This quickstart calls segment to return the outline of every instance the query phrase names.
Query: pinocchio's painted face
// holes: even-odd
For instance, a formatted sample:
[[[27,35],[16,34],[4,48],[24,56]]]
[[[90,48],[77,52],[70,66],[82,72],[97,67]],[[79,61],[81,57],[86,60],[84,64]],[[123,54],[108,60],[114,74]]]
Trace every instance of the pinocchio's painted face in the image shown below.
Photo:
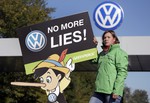
[[[61,78],[61,74],[56,75],[53,70],[54,69],[49,68],[47,72],[46,72],[41,76],[39,77],[42,84],[43,82],[45,85],[45,87],[41,87],[42,89],[48,92],[55,89],[58,85],[59,81]]]

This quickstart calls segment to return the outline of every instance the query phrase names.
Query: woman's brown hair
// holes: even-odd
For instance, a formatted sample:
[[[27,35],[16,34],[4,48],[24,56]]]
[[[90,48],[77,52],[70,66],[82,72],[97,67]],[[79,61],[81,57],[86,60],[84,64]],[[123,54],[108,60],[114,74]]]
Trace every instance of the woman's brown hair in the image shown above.
[[[109,31],[105,31],[102,36],[102,41],[104,41],[104,37],[106,33],[111,33],[111,35],[114,36],[112,37],[116,39],[114,44],[119,44],[120,42],[117,36],[116,37],[116,33],[112,30],[107,30]]]

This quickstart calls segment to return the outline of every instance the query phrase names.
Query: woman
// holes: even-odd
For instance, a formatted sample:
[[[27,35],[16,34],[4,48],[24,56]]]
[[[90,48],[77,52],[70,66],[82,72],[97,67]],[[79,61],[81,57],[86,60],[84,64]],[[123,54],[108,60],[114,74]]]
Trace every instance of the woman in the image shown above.
[[[127,76],[128,58],[128,57],[127,53],[120,48],[119,43],[120,43],[114,31],[110,30],[105,32],[104,33],[102,36],[102,47],[103,51],[99,54],[98,53],[98,58],[94,61],[97,62],[98,62],[98,71],[95,83],[95,91],[92,97],[91,98],[89,103],[120,103],[123,94],[124,86],[124,82]],[[94,37],[94,43],[97,44],[99,43],[97,41]]]

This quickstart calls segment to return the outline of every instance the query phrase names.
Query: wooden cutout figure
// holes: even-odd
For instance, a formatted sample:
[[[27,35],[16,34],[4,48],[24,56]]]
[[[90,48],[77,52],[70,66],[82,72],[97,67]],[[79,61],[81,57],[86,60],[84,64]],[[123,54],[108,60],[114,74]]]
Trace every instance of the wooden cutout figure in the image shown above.
[[[71,80],[70,75],[70,74],[75,68],[75,64],[73,63],[71,58],[68,60],[66,64],[64,64],[64,59],[66,55],[67,51],[67,49],[63,51],[60,56],[57,54],[53,54],[49,56],[46,60],[44,60],[37,65],[33,70],[35,79],[39,78],[41,82],[42,83],[34,83],[16,82],[11,82],[12,85],[27,86],[35,86],[40,87],[44,90],[45,90],[48,97],[48,103],[67,103],[65,99],[64,100],[63,92],[65,89],[69,84]]]

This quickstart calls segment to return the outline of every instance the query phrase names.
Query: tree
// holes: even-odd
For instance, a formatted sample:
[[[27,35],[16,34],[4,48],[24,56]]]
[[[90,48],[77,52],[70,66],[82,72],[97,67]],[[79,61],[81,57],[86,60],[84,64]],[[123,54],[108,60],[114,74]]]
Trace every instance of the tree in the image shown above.
[[[44,0],[0,0],[0,35],[3,37],[18,37],[16,31],[17,28],[21,28],[22,27],[31,25],[45,21],[49,20],[51,19],[50,14],[55,11],[55,9],[46,7],[46,1]],[[27,82],[25,81],[32,82],[37,82],[33,79],[33,75],[26,75],[25,73],[21,72],[1,72],[0,75],[0,103],[26,103],[24,102],[33,103],[42,103],[47,101],[47,97],[44,91],[39,88],[27,87],[22,87],[12,86],[11,87],[10,82],[17,80],[15,81],[20,81]],[[17,66],[18,69],[22,69],[20,68],[24,65],[19,66],[18,64],[15,64],[16,58],[11,58],[4,60],[4,63],[0,63],[0,65],[10,65],[8,66],[1,66],[0,70],[4,70],[8,69],[5,67],[13,67]],[[13,64],[13,66],[11,65],[8,64]]]
[[[131,95],[131,89],[129,87],[125,86],[124,90],[123,99],[123,103],[131,103],[128,101],[130,101],[132,93]]]
[[[46,3],[45,0],[0,0],[0,34],[7,37],[17,37],[16,29],[22,27],[27,26],[38,23],[48,20],[52,19],[51,18],[49,15],[56,10],[54,8],[50,8],[46,7]]]
[[[125,91],[124,98],[125,99],[123,103],[149,103],[149,101],[147,91],[138,89],[134,90],[132,94],[130,87],[129,89],[129,87],[125,87]]]
[[[149,103],[147,91],[143,90],[140,90],[138,89],[134,91],[131,97],[132,98],[130,102],[131,103]]]
[[[64,93],[66,97],[67,102],[70,103],[88,103],[92,94],[94,90],[95,84],[96,72],[75,72],[71,73],[71,82],[70,84],[64,92]]]

